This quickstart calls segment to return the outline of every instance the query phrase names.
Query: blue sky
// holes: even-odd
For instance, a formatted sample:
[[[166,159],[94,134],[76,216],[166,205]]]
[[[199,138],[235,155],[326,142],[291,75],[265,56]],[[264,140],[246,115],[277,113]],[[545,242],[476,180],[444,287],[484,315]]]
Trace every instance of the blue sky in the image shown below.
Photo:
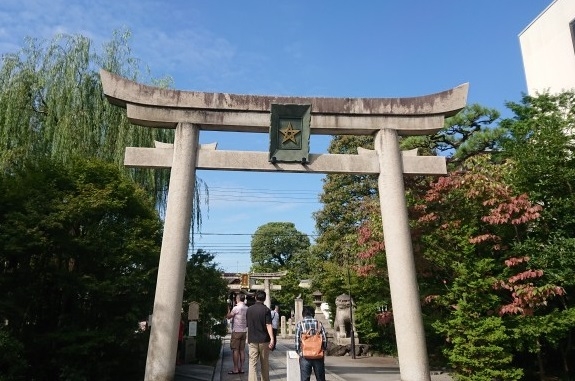
[[[81,34],[93,40],[96,49],[110,39],[114,30],[128,29],[132,34],[130,45],[143,67],[149,67],[153,78],[171,76],[176,89],[247,94],[346,97],[394,97],[417,96],[442,91],[466,82],[470,83],[468,102],[498,109],[506,116],[505,101],[519,101],[526,88],[519,44],[518,35],[534,18],[550,4],[551,0],[491,0],[471,1],[459,0],[345,1],[341,0],[241,1],[77,0],[1,0],[0,5],[0,54],[18,51],[23,45],[26,36],[49,40],[58,33]],[[196,248],[203,248],[214,253],[221,269],[231,272],[246,272],[250,266],[249,248],[252,234],[264,223],[279,221],[293,222],[298,230],[313,237],[315,233],[312,213],[322,207],[317,201],[322,188],[322,175],[198,171],[197,175],[210,187],[209,214],[206,205],[201,237],[196,237]],[[218,149],[268,151],[269,140],[267,134],[202,133],[200,137],[202,143],[218,142]],[[329,137],[311,136],[310,153],[326,153]]]

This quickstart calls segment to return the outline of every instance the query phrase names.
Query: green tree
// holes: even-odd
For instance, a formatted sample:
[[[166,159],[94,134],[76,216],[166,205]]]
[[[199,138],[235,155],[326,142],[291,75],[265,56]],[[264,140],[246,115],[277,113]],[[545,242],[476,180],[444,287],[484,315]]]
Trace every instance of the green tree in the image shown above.
[[[287,268],[290,262],[298,252],[303,251],[308,249],[310,245],[309,237],[305,234],[298,231],[293,223],[289,222],[271,222],[258,227],[252,237],[251,244],[251,253],[252,271],[257,272],[273,272],[282,270]]]
[[[314,213],[314,217],[318,236],[314,245],[314,250],[325,259],[335,262],[340,265],[344,265],[347,261],[348,248],[341,238],[354,234],[358,226],[366,217],[361,211],[360,204],[366,199],[377,198],[377,177],[373,175],[352,175],[328,174],[324,179],[323,189],[320,200],[323,205],[322,209]],[[328,149],[329,153],[336,154],[357,154],[358,147],[373,149],[373,136],[334,136]]]
[[[0,369],[2,369],[2,373],[0,375],[0,381],[25,381],[28,364],[24,351],[24,347],[22,342],[12,336],[6,328],[0,328]]]
[[[401,144],[402,149],[418,149],[422,155],[441,155],[447,157],[450,167],[454,168],[467,159],[481,153],[489,152],[492,156],[501,149],[500,144],[502,136],[506,133],[506,129],[497,125],[500,115],[499,111],[484,107],[478,104],[473,104],[467,106],[457,114],[447,119],[444,128],[434,135],[414,136],[409,136],[402,139]]]
[[[283,269],[286,273],[279,282],[282,287],[280,291],[273,293],[273,301],[280,305],[283,311],[291,309],[294,303],[294,299],[298,296],[303,299],[304,305],[313,305],[314,298],[313,293],[324,289],[321,286],[321,277],[317,277],[319,273],[324,273],[324,267],[325,261],[311,248],[299,251],[295,253],[287,264]],[[302,280],[309,281],[311,288],[302,288],[301,284]],[[328,297],[324,294],[324,301]]]
[[[215,255],[200,249],[188,258],[186,269],[186,277],[184,290],[183,307],[184,311],[187,311],[190,302],[195,301],[199,303],[200,319],[198,329],[198,335],[203,335],[207,336],[214,335],[225,335],[227,327],[222,323],[227,312],[227,308],[226,297],[228,293],[227,283],[222,276],[223,272],[219,269],[214,261]]]
[[[560,295],[558,287],[541,278],[542,270],[532,268],[524,269],[512,268],[511,263],[524,261],[517,258],[516,243],[525,241],[540,216],[541,206],[530,201],[526,194],[519,194],[505,181],[513,170],[510,164],[493,165],[487,157],[478,157],[463,162],[462,171],[438,180],[427,193],[425,200],[417,208],[421,214],[418,222],[425,230],[420,241],[425,256],[435,267],[427,278],[429,292],[435,282],[435,294],[428,295],[427,300],[440,304],[449,314],[437,320],[434,325],[450,341],[444,350],[460,379],[490,379],[496,375],[503,379],[518,379],[520,372],[512,363],[515,346],[511,321],[502,317],[495,317],[495,313],[514,313],[516,307],[527,309],[526,304],[545,303],[555,295]],[[509,302],[506,293],[500,289],[508,289],[513,297]],[[517,282],[529,278],[528,285]],[[519,340],[531,340],[524,336]],[[536,277],[539,284],[534,284]]]
[[[270,222],[259,227],[252,237],[251,246],[252,272],[285,272],[277,284],[281,285],[281,290],[272,293],[272,302],[279,305],[283,313],[292,308],[295,298],[299,295],[307,302],[311,302],[311,294],[306,293],[300,286],[300,281],[310,279],[317,262],[310,251],[310,241],[307,235],[298,231],[293,223],[287,222]]]
[[[371,291],[365,294],[357,288],[355,269],[356,259],[354,255],[357,228],[365,219],[369,218],[362,205],[378,198],[377,187],[377,176],[371,175],[357,175],[329,174],[323,179],[324,184],[320,199],[324,207],[313,214],[316,224],[316,230],[318,235],[311,251],[319,260],[312,274],[312,287],[322,292],[324,301],[329,303],[331,312],[335,313],[335,298],[343,293],[348,294],[351,287],[354,300],[359,309],[363,309],[362,305],[357,303],[359,295],[377,295]],[[339,135],[333,137],[328,150],[332,154],[358,154],[358,148],[370,149],[374,148],[372,136],[343,136]],[[362,340],[368,334],[364,329],[361,333]],[[351,271],[349,280],[347,270]],[[370,322],[376,318],[373,314]]]
[[[123,169],[123,159],[125,146],[153,146],[154,140],[173,142],[173,130],[143,128],[129,124],[124,110],[110,104],[103,94],[98,69],[103,68],[136,81],[139,75],[138,61],[132,57],[129,45],[129,32],[115,32],[111,41],[104,45],[101,55],[95,52],[89,39],[82,36],[58,35],[48,43],[29,38],[25,47],[18,53],[3,55],[0,64],[0,165],[4,166],[12,161],[30,157],[51,157],[66,162],[78,156],[98,158],[115,163],[118,167]],[[162,199],[168,177],[168,170],[128,170],[132,177],[157,199]],[[170,84],[166,79],[156,84]]]
[[[533,267],[543,269],[545,278],[564,289],[567,296],[575,292],[575,270],[572,253],[575,243],[575,216],[573,212],[575,205],[574,191],[575,177],[574,143],[572,138],[575,119],[575,92],[570,91],[557,94],[541,94],[535,97],[525,95],[519,103],[511,102],[507,104],[516,116],[506,119],[500,124],[509,131],[503,143],[503,153],[516,169],[509,178],[514,187],[529,194],[530,199],[543,207],[538,223],[531,227],[529,238],[517,246],[518,258],[527,257]],[[518,342],[520,350],[525,348],[537,356],[540,376],[545,374],[544,363],[553,364],[555,359],[560,358],[563,375],[573,375],[572,363],[575,355],[573,350],[574,332],[570,323],[575,305],[570,297],[552,299],[538,309],[543,311],[533,316],[522,314],[517,315],[517,331],[531,333],[520,337],[524,340]],[[545,318],[545,325],[540,323]]]
[[[386,262],[376,177],[371,175],[358,176],[338,175],[326,175],[321,200],[324,204],[323,209],[314,214],[319,235],[313,249],[337,265],[332,266],[325,263],[323,272],[316,272],[317,283],[322,285],[323,293],[345,291],[346,268],[350,265],[360,278],[352,277],[352,283],[357,279],[359,284],[351,284],[356,291],[356,302],[358,306],[358,316],[363,320],[358,325],[362,339],[372,340],[371,344],[377,347],[384,343],[385,347],[377,348],[392,353],[396,346],[387,344],[395,340],[390,324],[379,324],[388,321],[380,310],[387,304],[391,308]],[[498,140],[503,132],[492,125],[499,117],[498,111],[471,104],[457,115],[447,120],[444,128],[433,136],[413,136],[400,138],[401,149],[407,150],[416,149],[423,155],[446,155],[451,168],[460,164],[465,158],[496,149]],[[373,137],[335,136],[330,146],[329,153],[357,153],[357,147],[373,149]],[[433,178],[418,176],[406,178],[406,195],[409,205],[413,205],[424,196]],[[419,274],[429,271],[429,265],[420,252],[420,248],[415,244],[414,249]],[[414,228],[414,238],[420,233]],[[370,293],[369,289],[379,291]]]
[[[539,233],[545,236],[552,234],[568,237],[575,237],[575,214],[572,212],[575,208],[575,143],[572,138],[575,126],[575,92],[566,92],[556,95],[543,94],[537,97],[524,96],[521,103],[507,103],[508,107],[515,113],[515,117],[503,120],[501,124],[507,129],[508,133],[503,143],[505,157],[514,162],[515,170],[510,180],[519,191],[529,193],[530,198],[544,207],[542,224],[539,228]]]
[[[129,44],[130,31],[114,31],[112,40],[104,45],[101,53],[94,50],[90,39],[80,35],[58,35],[49,42],[28,38],[26,46],[18,53],[2,55],[0,62],[0,169],[15,161],[33,157],[37,159],[44,157],[54,158],[63,162],[69,162],[77,157],[96,158],[112,162],[146,190],[154,199],[161,210],[165,205],[170,171],[166,169],[125,168],[123,164],[125,147],[153,147],[155,141],[171,143],[174,138],[173,130],[141,127],[130,124],[124,110],[109,103],[103,94],[99,73],[102,68],[137,82],[141,76],[139,61],[132,56]],[[198,229],[201,224],[200,192],[196,192],[192,220],[192,229]],[[167,87],[171,85],[171,78],[147,80],[153,85]],[[201,179],[197,178],[196,189],[203,185],[207,189]]]
[[[0,272],[0,319],[7,324],[2,328],[23,346],[28,368],[25,379],[46,380],[63,379],[108,380],[120,378],[141,379],[148,335],[137,331],[138,321],[146,319],[153,302],[155,274],[159,257],[161,234],[161,222],[149,197],[128,178],[121,174],[115,166],[95,160],[75,161],[66,167],[55,160],[44,159],[21,161],[0,172],[0,261],[3,265]]]
[[[523,374],[521,369],[511,367],[512,357],[508,342],[509,334],[501,319],[495,316],[486,316],[476,310],[476,306],[462,298],[459,302],[450,319],[440,324],[436,321],[436,326],[440,332],[444,333],[450,343],[450,349],[446,350],[447,357],[454,370],[454,379],[462,381],[520,380]]]
[[[323,254],[326,259],[333,260],[342,265],[347,261],[345,244],[340,237],[358,236],[358,228],[364,224],[373,222],[380,218],[379,202],[376,175],[327,175],[324,181],[324,187],[320,200],[324,204],[322,209],[314,214],[318,236],[313,249]],[[444,128],[433,136],[412,136],[400,138],[400,148],[406,150],[417,149],[422,155],[446,155],[451,167],[455,167],[465,159],[486,152],[491,152],[499,147],[498,143],[505,130],[492,125],[499,117],[498,111],[475,104],[467,107],[455,116],[447,119]],[[357,154],[357,148],[373,149],[373,136],[334,136],[329,148],[329,153],[340,154]],[[430,177],[419,176],[406,179],[406,188],[408,201],[415,200],[425,193],[431,181]],[[382,234],[372,229],[374,239],[383,242]],[[359,268],[366,264],[358,263]],[[376,216],[368,216],[372,212]],[[379,263],[385,263],[385,259]]]

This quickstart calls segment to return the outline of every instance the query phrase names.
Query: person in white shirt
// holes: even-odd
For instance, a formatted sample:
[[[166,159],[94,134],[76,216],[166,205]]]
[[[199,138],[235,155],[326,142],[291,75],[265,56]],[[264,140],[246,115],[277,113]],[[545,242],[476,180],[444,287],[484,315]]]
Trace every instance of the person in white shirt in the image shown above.
[[[281,317],[279,311],[279,307],[277,304],[272,312],[271,310],[272,323],[272,327],[274,338],[274,346],[272,349],[274,351],[277,343],[277,334]]]
[[[246,314],[248,308],[245,304],[245,295],[240,293],[236,297],[237,303],[225,317],[232,320],[232,330],[230,343],[230,347],[232,350],[233,370],[227,373],[229,374],[244,374],[243,367],[245,359],[245,349],[247,326]]]

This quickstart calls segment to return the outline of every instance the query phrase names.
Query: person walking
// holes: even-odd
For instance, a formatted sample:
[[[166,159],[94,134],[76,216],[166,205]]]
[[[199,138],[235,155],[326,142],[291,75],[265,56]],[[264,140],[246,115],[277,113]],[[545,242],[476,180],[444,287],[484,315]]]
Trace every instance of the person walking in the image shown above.
[[[276,304],[274,309],[271,313],[272,323],[272,327],[274,342],[274,347],[271,349],[274,350],[277,344],[277,336],[280,320],[279,306]]]
[[[273,349],[275,345],[275,341],[272,328],[271,313],[270,309],[263,304],[266,299],[266,291],[258,290],[255,295],[256,303],[249,307],[246,314],[248,331],[247,336],[249,351],[249,368],[248,381],[257,381],[257,373],[258,361],[260,364],[261,381],[269,381],[269,351]]]
[[[302,313],[303,320],[297,324],[295,338],[295,349],[299,356],[300,374],[300,381],[310,381],[311,373],[313,368],[313,370],[317,381],[325,381],[325,355],[319,359],[308,359],[303,356],[301,342],[301,333],[310,333],[315,336],[319,329],[322,339],[322,346],[324,353],[327,348],[327,338],[323,325],[315,319],[315,308],[308,306],[303,306]]]
[[[245,304],[245,294],[240,293],[236,297],[236,304],[226,316],[227,319],[231,319],[232,332],[230,342],[230,347],[232,351],[233,370],[229,371],[228,374],[244,374],[243,365],[245,361],[245,347],[247,327],[247,323],[246,316],[248,308]]]

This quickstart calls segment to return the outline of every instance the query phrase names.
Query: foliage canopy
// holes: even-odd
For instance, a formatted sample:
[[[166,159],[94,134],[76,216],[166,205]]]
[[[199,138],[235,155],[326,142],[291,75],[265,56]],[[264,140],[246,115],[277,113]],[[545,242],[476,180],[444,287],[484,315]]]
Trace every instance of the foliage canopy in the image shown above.
[[[0,317],[8,324],[2,329],[24,346],[23,356],[28,364],[26,379],[48,380],[78,378],[108,380],[123,374],[138,374],[143,368],[142,350],[148,340],[145,333],[137,333],[138,321],[146,320],[152,304],[161,237],[161,222],[148,196],[114,166],[96,160],[78,161],[66,166],[48,158],[5,169],[0,175],[0,259],[3,264],[0,281],[2,291]]]

